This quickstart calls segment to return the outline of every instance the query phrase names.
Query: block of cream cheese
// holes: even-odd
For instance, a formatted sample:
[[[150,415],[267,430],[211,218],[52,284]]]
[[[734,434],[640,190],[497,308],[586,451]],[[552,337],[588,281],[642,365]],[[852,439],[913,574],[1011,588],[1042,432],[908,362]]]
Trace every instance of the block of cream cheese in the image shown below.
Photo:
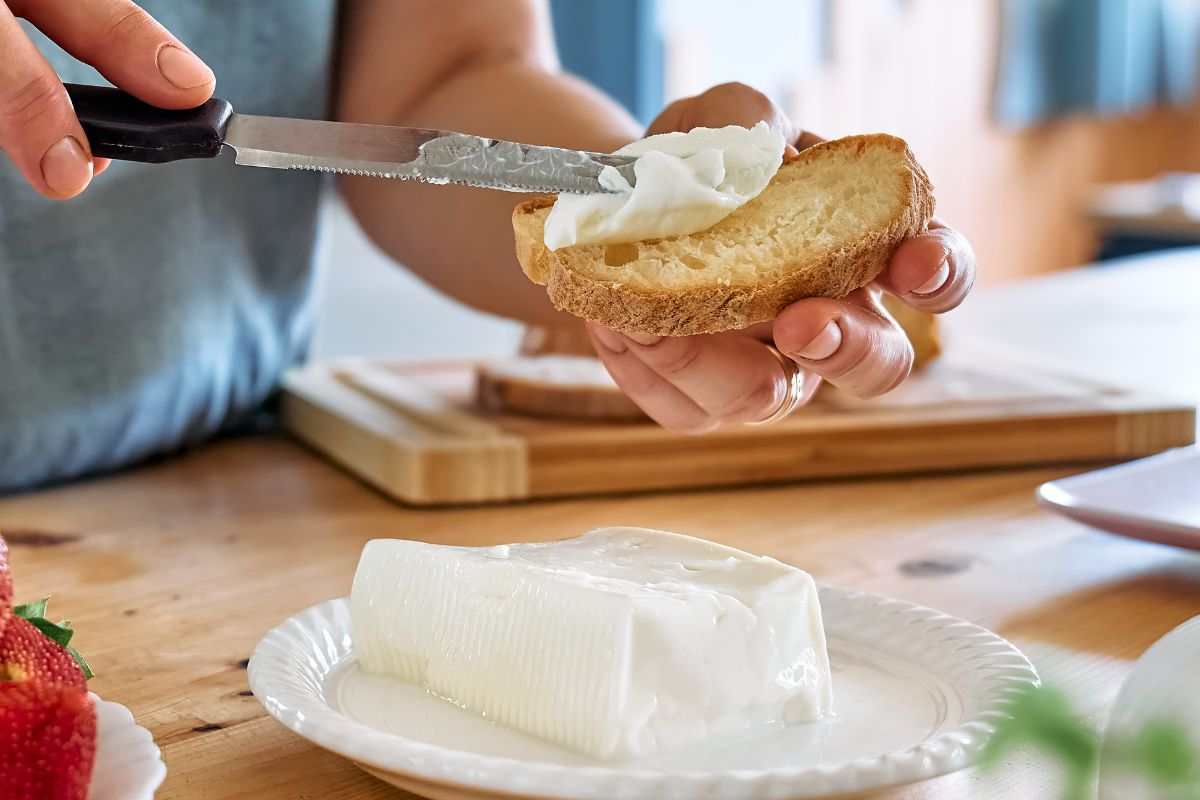
[[[831,678],[817,591],[809,574],[783,563],[691,537],[639,528],[608,528],[559,542],[469,548],[433,545],[407,540],[373,540],[364,548],[354,581],[351,602],[355,654],[362,669],[417,684],[471,712],[599,759],[634,758],[676,748],[757,720],[812,721],[832,712]]]
[[[783,136],[763,122],[750,129],[733,125],[718,129],[706,128],[650,136],[615,151],[619,154],[640,156],[634,167],[636,182],[632,188],[614,167],[606,167],[600,176],[601,185],[610,190],[610,194],[559,195],[545,222],[544,243],[551,250],[574,245],[623,243],[691,234],[711,227],[760,193],[780,168],[785,144]]]

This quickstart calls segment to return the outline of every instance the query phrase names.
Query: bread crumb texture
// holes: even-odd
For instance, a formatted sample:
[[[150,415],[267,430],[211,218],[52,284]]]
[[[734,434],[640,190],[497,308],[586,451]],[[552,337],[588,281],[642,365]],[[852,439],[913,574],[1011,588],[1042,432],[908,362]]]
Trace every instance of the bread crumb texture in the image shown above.
[[[573,246],[550,252],[543,244],[544,222],[555,199],[551,196],[534,198],[516,207],[513,217],[518,259],[530,280],[546,286],[551,301],[558,309],[627,333],[680,336],[739,329],[774,319],[785,306],[802,298],[817,296],[840,298],[872,281],[884,268],[896,247],[905,239],[926,230],[934,208],[931,182],[902,139],[873,133],[816,144],[783,165],[765,191],[712,228],[690,235],[625,244]]]

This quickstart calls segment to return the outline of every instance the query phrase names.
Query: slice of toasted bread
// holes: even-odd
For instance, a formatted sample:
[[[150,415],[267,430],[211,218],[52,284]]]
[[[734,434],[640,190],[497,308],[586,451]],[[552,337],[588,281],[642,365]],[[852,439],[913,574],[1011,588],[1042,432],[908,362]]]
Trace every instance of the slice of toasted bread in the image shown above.
[[[513,413],[530,416],[600,420],[638,420],[646,418],[644,412],[618,388],[599,360],[593,356],[541,355],[527,356],[481,364],[476,368],[476,401],[480,407],[498,413]]]
[[[902,139],[874,133],[835,140],[812,146],[784,164],[764,192],[710,229],[689,235],[629,244],[571,246],[552,251],[544,246],[544,223],[555,198],[541,196],[520,204],[512,215],[518,259],[530,280],[546,286],[552,303],[561,310],[627,333],[678,336],[738,329],[773,319],[786,305],[808,296],[842,297],[870,282],[882,271],[895,247],[904,239],[925,230],[934,210],[931,182]]]

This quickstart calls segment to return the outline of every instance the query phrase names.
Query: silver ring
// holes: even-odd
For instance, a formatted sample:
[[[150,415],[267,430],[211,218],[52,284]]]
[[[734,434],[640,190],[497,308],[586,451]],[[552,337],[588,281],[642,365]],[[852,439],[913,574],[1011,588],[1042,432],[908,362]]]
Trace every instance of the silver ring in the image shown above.
[[[785,356],[777,349],[770,345],[766,345],[768,349],[780,364],[783,370],[786,383],[786,391],[778,408],[762,420],[746,423],[753,426],[764,426],[773,424],[788,417],[804,404],[806,397],[805,374],[795,362]]]

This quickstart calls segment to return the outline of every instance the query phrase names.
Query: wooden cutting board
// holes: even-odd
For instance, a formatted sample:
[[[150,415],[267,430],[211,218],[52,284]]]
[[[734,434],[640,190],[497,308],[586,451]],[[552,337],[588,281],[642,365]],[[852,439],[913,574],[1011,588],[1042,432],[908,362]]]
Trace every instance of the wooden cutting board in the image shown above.
[[[352,360],[318,364],[294,371],[285,378],[282,412],[286,427],[297,437],[396,500],[418,505],[462,504],[590,494],[721,486],[806,479],[1060,463],[1126,460],[1194,442],[1197,418],[1193,407],[1071,375],[1069,370],[992,348],[963,345],[887,396],[869,401],[854,400],[824,386],[815,403],[777,426],[734,428],[696,437],[673,434],[650,423],[577,422],[492,414],[475,408],[471,399],[474,371],[471,363],[393,363]]]

